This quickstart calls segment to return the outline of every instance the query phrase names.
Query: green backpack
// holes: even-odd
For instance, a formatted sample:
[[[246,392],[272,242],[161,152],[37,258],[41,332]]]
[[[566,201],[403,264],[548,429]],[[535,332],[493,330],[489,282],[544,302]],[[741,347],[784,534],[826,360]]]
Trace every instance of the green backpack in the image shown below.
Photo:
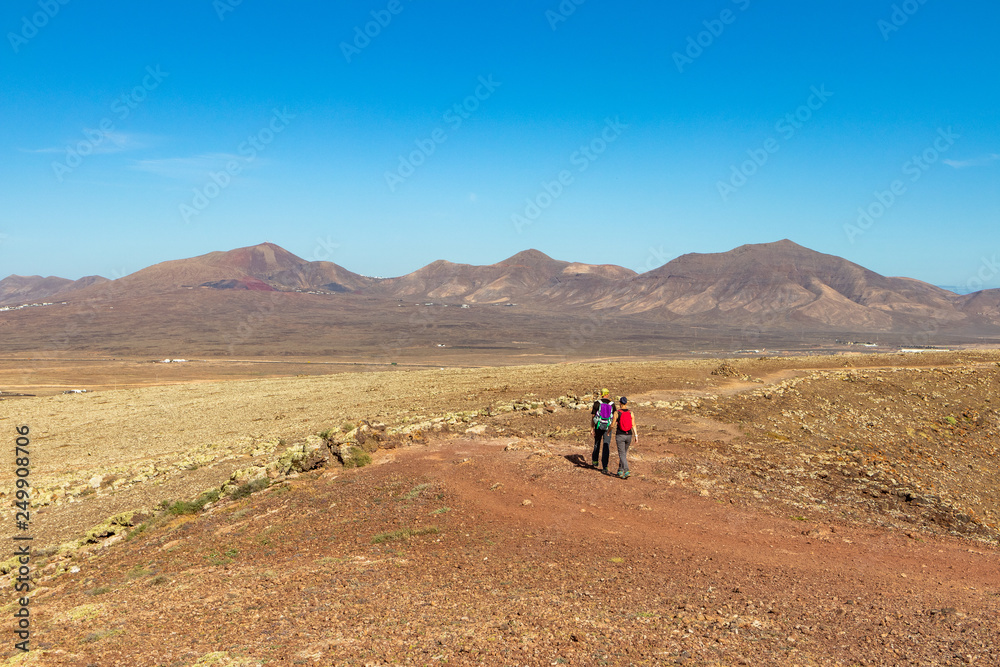
[[[614,407],[612,402],[605,402],[602,400],[594,419],[594,425],[597,430],[607,430],[610,426],[613,420],[613,415]]]

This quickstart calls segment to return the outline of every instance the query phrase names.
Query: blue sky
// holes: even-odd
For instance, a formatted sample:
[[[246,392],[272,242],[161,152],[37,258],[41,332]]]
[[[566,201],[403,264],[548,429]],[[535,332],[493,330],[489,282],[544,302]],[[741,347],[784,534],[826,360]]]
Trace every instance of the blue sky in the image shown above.
[[[272,241],[307,259],[326,259],[366,275],[399,276],[439,258],[485,265],[532,247],[560,259],[651,269],[685,252],[721,252],[740,245],[787,238],[889,275],[906,275],[942,285],[1000,287],[1000,78],[999,5],[991,2],[727,0],[678,3],[583,0],[471,3],[454,0],[383,0],[342,3],[197,0],[86,3],[79,0],[10,0],[0,13],[0,153],[0,273],[118,277],[157,262]]]

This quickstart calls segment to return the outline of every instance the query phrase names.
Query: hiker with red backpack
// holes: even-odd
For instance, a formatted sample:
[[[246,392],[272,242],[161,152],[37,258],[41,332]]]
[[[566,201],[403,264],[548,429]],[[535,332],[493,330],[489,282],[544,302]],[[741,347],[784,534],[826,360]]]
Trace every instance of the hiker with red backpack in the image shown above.
[[[594,436],[594,447],[592,457],[592,464],[595,469],[601,463],[603,474],[608,474],[608,467],[610,455],[610,429],[613,422],[616,408],[613,400],[608,397],[610,393],[608,389],[601,389],[601,399],[594,402],[592,409],[592,429]],[[603,442],[603,451],[601,446]]]
[[[627,406],[629,400],[623,396],[620,400],[620,408],[617,414],[615,438],[619,457],[619,468],[616,475],[622,479],[626,479],[630,476],[630,472],[627,459],[627,454],[630,444],[637,441],[637,435],[634,418],[630,410]]]

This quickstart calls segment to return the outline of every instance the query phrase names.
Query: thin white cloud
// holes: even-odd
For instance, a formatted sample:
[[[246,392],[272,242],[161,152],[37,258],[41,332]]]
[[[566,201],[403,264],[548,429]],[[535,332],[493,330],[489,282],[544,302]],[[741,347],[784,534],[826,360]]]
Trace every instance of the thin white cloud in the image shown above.
[[[228,163],[235,161],[239,164],[241,171],[263,162],[262,158],[258,157],[251,161],[246,156],[228,153],[209,153],[196,156],[155,159],[136,160],[130,165],[131,169],[174,179],[186,180],[203,178],[207,172],[225,169]]]
[[[33,154],[65,154],[71,149],[77,152],[81,152],[80,145],[87,144],[86,154],[111,154],[140,149],[148,146],[152,143],[149,137],[113,131],[105,132],[92,128],[83,128],[79,137],[67,140],[64,146],[48,147],[36,149],[18,149],[22,152]]]
[[[974,167],[978,167],[989,166],[1000,160],[1000,154],[994,153],[982,157],[965,160],[955,160],[947,159],[943,160],[944,164],[959,169]]]
[[[20,152],[32,154],[48,154],[63,153],[67,150],[65,147],[61,148],[49,147],[51,148],[29,149],[22,148],[18,149]]]

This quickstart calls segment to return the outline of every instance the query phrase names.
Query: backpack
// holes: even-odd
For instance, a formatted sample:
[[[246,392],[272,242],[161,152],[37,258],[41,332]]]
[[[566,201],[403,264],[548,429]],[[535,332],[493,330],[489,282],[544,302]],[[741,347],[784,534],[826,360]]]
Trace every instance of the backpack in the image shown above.
[[[613,412],[614,408],[613,403],[601,401],[597,412],[594,418],[594,422],[596,430],[607,430],[610,426],[613,420]]]
[[[618,426],[621,431],[626,432],[631,432],[633,427],[633,422],[631,412],[627,409],[622,409],[619,413],[619,419]]]

